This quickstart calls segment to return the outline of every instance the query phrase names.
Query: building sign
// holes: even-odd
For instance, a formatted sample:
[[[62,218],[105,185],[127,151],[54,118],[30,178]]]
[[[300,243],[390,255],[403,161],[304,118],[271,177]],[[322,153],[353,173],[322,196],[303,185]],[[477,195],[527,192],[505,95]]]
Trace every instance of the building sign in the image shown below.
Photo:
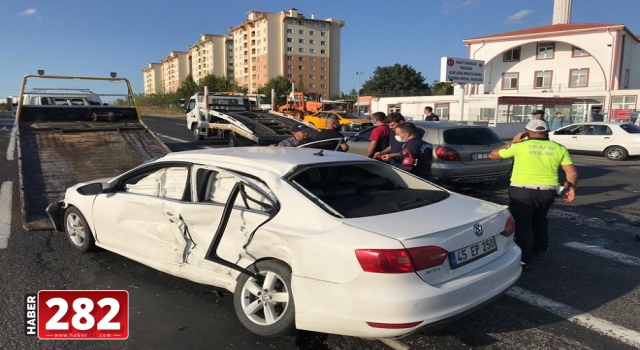
[[[546,104],[551,105],[572,105],[574,100],[571,98],[554,98],[536,97],[502,96],[498,98],[498,105],[542,105]]]
[[[485,69],[484,61],[459,58],[443,57],[441,59],[441,73],[440,82],[451,82],[463,84],[467,83],[472,84],[484,84],[484,67]]]
[[[632,119],[634,112],[633,110],[629,109],[612,109],[610,115],[610,119],[613,120],[627,120],[627,121]]]

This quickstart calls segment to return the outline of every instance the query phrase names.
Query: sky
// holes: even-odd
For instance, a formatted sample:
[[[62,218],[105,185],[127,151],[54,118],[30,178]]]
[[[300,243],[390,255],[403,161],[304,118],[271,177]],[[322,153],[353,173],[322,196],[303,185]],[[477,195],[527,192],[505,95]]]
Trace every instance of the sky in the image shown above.
[[[18,95],[23,76],[44,69],[47,74],[93,76],[108,76],[111,71],[129,79],[136,93],[143,92],[142,70],[151,62],[159,62],[172,51],[188,51],[187,46],[196,43],[200,34],[226,34],[230,27],[240,25],[250,10],[274,12],[296,8],[308,17],[314,12],[318,19],[334,18],[347,22],[342,30],[340,91],[348,92],[370,78],[376,66],[388,66],[396,63],[407,64],[423,74],[427,83],[439,80],[441,56],[466,57],[467,51],[462,39],[551,24],[553,0],[357,0],[347,1],[271,0],[267,1],[249,0],[236,1],[202,0],[167,1],[163,0],[0,0],[0,97]],[[572,23],[624,23],[634,33],[640,36],[640,0],[575,0],[573,4]],[[99,88],[89,84],[75,87]],[[355,71],[364,73],[359,78]],[[100,88],[110,83],[100,83]]]

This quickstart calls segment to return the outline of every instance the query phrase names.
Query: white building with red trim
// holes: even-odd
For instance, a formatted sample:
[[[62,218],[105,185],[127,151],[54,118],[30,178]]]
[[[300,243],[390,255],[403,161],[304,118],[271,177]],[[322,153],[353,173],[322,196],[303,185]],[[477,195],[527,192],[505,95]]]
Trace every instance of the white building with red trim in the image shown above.
[[[622,24],[570,23],[571,0],[554,0],[554,22],[550,25],[466,39],[464,43],[468,49],[468,58],[485,61],[485,73],[484,84],[464,86],[464,105],[460,104],[463,90],[457,87],[453,96],[395,97],[371,98],[368,111],[399,112],[406,116],[421,120],[424,106],[432,106],[435,113],[450,120],[488,123],[499,128],[505,137],[528,121],[532,110],[545,109],[547,118],[560,111],[568,122],[588,121],[593,113],[600,112],[609,120],[628,120],[634,118],[640,96],[640,38]]]

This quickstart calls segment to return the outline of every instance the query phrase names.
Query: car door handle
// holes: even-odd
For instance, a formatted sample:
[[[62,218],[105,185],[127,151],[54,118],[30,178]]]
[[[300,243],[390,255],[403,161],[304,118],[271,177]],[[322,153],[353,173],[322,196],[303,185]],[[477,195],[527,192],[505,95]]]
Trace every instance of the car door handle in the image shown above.
[[[167,212],[166,210],[165,215],[173,217],[174,215],[172,212],[168,211]]]
[[[610,137],[604,137],[604,139],[610,139]]]
[[[579,137],[576,136],[571,137],[574,138],[574,139]]]

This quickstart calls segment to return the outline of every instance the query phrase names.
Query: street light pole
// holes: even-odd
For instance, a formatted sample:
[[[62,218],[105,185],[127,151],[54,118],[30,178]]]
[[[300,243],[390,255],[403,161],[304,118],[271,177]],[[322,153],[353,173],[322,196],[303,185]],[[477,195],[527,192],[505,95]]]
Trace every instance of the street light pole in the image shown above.
[[[361,86],[360,83],[360,76],[365,72],[360,72],[356,71],[355,73],[357,76],[358,81],[357,92],[357,99],[356,103],[357,107],[357,111],[358,117],[360,114],[360,102],[359,104],[360,90]]]

